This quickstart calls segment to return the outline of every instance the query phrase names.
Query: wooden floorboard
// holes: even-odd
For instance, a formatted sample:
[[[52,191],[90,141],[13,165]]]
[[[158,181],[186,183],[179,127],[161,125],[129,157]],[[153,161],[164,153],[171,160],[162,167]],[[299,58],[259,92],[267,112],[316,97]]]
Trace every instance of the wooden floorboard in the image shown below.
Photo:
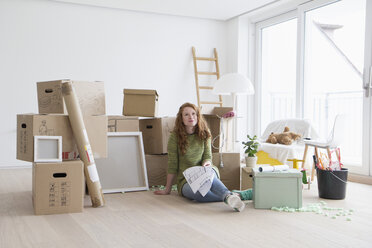
[[[372,247],[372,186],[349,182],[347,186],[347,195],[345,200],[333,200],[319,199],[315,183],[310,190],[303,189],[303,205],[326,202],[327,206],[355,210],[349,217],[353,220],[346,222],[346,216],[340,216],[336,219],[312,212],[302,212],[290,213],[268,210],[254,209],[252,201],[248,201],[245,210],[240,213],[232,211],[223,203],[195,203],[178,196],[175,191],[169,196],[155,196],[152,191],[133,192],[122,194],[105,194],[106,205],[101,208],[92,208],[89,196],[84,198],[85,206],[82,213],[34,216],[33,212],[31,192],[31,168],[0,170],[0,248],[35,247],[39,248],[54,247],[62,248],[87,247],[91,248],[100,247],[136,248],[191,247],[286,247]]]

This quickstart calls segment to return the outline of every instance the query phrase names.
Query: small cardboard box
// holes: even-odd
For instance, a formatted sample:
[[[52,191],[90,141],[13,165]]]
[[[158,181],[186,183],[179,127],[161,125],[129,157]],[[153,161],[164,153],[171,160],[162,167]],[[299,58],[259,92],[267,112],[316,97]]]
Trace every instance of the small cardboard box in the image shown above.
[[[109,116],[108,117],[108,132],[138,132],[139,130],[139,117],[129,116],[116,115],[116,116],[111,115]]]
[[[158,101],[158,95],[156,90],[152,90],[130,89],[123,89],[124,96],[123,107],[123,115],[130,116],[157,117]]]
[[[82,212],[83,208],[84,186],[83,163],[80,159],[73,161],[69,161],[53,163],[33,163],[32,184],[32,196],[34,211],[35,215],[69,213]]]
[[[149,186],[166,185],[167,174],[168,162],[168,157],[167,153],[162,155],[145,155],[147,171],[148,180]]]
[[[62,154],[63,160],[67,160],[76,159],[78,153],[75,140],[73,134],[68,115],[58,114],[50,114],[46,115],[36,114],[21,114],[17,116],[17,159],[32,162],[34,161],[34,136],[40,135],[57,136],[62,136]],[[94,157],[97,158],[103,158],[107,157],[107,116],[85,116],[84,120]]]
[[[213,152],[233,152],[233,119],[231,118],[221,118],[214,114],[213,115],[209,115],[205,114],[203,116],[207,123],[212,135],[212,140],[219,135],[221,135],[213,142],[212,151]],[[221,126],[222,124],[222,128],[225,142],[224,143],[223,147],[219,148],[222,143],[222,135],[220,134]]]
[[[81,109],[83,115],[106,115],[105,97],[104,82],[87,82],[83,81],[61,80],[57,80],[54,81],[37,82],[38,103],[39,113],[42,114],[56,113],[63,114],[67,114],[66,108],[62,94],[62,83],[70,81],[72,82],[76,93],[78,98]]]
[[[221,180],[229,190],[240,190],[240,157],[240,153],[222,153],[222,157],[223,167],[221,167],[220,160],[220,153],[213,153],[212,156],[212,163],[217,167],[218,167],[220,174],[220,178]]]
[[[245,167],[245,164],[244,167],[241,168],[241,190],[244,190],[249,189],[253,187],[253,174],[252,167]]]
[[[150,118],[140,119],[139,124],[140,122],[140,130],[142,133],[144,146],[145,154],[162,154],[167,153],[167,147],[168,141],[170,134],[174,128],[175,122],[176,117],[162,117],[160,118]]]
[[[255,208],[265,209],[269,209],[273,207],[281,207],[302,208],[302,173],[295,169],[290,169],[286,171],[270,172],[259,172],[258,168],[253,168],[253,200]]]

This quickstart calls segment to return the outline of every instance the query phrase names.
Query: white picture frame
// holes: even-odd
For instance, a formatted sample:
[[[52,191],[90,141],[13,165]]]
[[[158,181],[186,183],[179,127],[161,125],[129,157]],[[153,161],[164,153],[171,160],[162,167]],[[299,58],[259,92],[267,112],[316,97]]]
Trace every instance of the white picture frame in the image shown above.
[[[62,136],[34,136],[34,162],[62,162]]]
[[[95,160],[97,169],[98,172],[103,193],[113,193],[149,190],[146,165],[142,135],[142,132],[108,132],[107,135],[108,154],[107,158],[100,158]]]

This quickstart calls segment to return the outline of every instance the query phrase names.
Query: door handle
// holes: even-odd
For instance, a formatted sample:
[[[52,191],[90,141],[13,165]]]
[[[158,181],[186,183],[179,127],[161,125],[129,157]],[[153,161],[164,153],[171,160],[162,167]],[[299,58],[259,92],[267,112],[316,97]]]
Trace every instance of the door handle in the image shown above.
[[[367,75],[363,78],[367,78],[367,82],[365,84],[364,82],[363,88],[365,91],[365,96],[368,97],[370,96],[370,94],[372,87],[372,66],[370,66],[368,71],[368,75]]]

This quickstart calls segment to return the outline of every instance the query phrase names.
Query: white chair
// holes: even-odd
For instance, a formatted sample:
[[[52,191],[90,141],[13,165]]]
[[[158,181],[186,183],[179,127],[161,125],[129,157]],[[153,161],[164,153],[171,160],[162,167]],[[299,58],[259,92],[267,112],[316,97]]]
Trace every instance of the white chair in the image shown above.
[[[276,120],[268,124],[268,125],[262,135],[259,139],[260,145],[259,149],[269,154],[269,156],[279,161],[284,164],[292,165],[291,162],[288,162],[288,159],[298,159],[302,156],[304,149],[303,138],[317,138],[317,134],[312,128],[310,120],[304,119],[293,118],[287,119]],[[271,133],[271,132],[278,133],[282,133],[286,126],[289,127],[290,131],[301,134],[301,139],[292,143],[292,145],[272,144],[265,142]]]
[[[327,151],[328,159],[331,159],[331,149],[337,148],[339,147],[343,140],[344,133],[346,129],[347,125],[347,115],[341,114],[338,115],[336,115],[333,127],[329,135],[329,137],[325,140],[318,139],[312,140],[313,139],[308,140],[304,140],[305,146],[303,157],[304,162],[303,163],[302,168],[304,168],[308,149],[309,146],[314,147],[314,154],[319,162],[318,152],[318,148],[326,149]],[[311,179],[313,182],[315,171],[315,163],[312,167]],[[338,151],[337,149],[335,150],[337,157],[338,161],[339,160],[339,156]]]

